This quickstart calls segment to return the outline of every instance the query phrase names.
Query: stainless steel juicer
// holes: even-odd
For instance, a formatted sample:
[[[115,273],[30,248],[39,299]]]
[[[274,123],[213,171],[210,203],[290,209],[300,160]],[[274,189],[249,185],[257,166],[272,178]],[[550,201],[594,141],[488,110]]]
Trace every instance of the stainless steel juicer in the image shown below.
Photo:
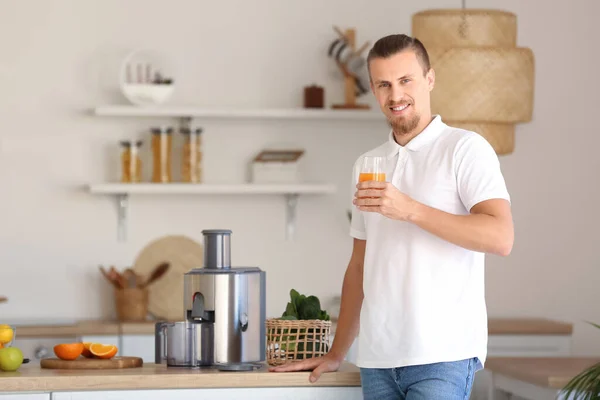
[[[265,325],[266,303],[265,299],[266,287],[266,273],[257,267],[232,267],[230,250],[231,230],[204,230],[204,265],[200,268],[195,268],[184,274],[184,320],[175,322],[160,322],[155,325],[155,363],[165,363],[169,366],[192,367],[214,367],[225,370],[241,370],[252,369],[266,358],[266,338]]]

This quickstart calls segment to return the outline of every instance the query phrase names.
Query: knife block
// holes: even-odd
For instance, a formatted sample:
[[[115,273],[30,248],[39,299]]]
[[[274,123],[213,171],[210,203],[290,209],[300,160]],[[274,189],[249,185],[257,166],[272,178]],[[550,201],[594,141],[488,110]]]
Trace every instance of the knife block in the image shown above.
[[[371,107],[367,104],[357,103],[357,85],[356,81],[357,79],[348,69],[346,65],[339,61],[335,61],[337,65],[344,77],[344,84],[345,102],[341,104],[336,104],[332,105],[332,109],[361,109],[365,110]],[[343,32],[337,27],[335,29],[341,39],[347,43],[351,50],[351,52],[358,55],[365,50],[368,43],[365,43],[358,51],[356,48],[356,31],[354,28],[350,28]]]

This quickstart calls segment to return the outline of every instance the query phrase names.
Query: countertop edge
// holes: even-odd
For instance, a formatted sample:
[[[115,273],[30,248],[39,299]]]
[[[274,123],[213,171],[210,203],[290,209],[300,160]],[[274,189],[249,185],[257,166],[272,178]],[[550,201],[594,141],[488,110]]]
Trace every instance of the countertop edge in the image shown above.
[[[297,387],[361,387],[360,374],[358,368],[350,364],[345,366],[345,370],[325,373],[321,377],[316,383],[309,383],[309,372],[269,372],[265,371],[204,373],[196,371],[184,370],[171,370],[163,369],[151,363],[144,367],[124,370],[105,370],[98,372],[87,370],[81,371],[67,370],[57,371],[55,375],[43,375],[51,372],[41,369],[39,376],[31,373],[32,369],[28,369],[26,373],[15,372],[5,376],[0,376],[0,392],[43,392],[66,391],[107,391],[111,390],[188,389],[268,388]]]
[[[542,318],[489,318],[488,323],[488,332],[492,335],[538,335],[542,336],[551,335],[572,335],[573,331],[573,323],[558,321]]]

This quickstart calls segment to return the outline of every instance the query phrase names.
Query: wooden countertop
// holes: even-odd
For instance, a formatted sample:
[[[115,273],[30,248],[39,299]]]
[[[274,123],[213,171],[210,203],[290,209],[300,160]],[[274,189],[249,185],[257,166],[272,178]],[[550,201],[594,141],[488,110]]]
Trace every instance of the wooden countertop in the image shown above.
[[[154,334],[155,321],[135,323],[112,321],[89,320],[70,325],[41,325],[37,326],[31,325],[17,326],[17,335],[22,338],[80,336],[89,335],[148,334]],[[573,324],[538,318],[490,318],[488,322],[488,335],[571,335],[573,330]],[[331,329],[335,330],[335,326]]]
[[[155,321],[143,322],[136,323],[132,322],[104,321],[99,320],[97,321],[82,321],[75,324],[65,325],[25,325],[21,326],[17,325],[17,336],[23,338],[50,337],[81,336],[86,335],[109,335],[132,334],[154,334]]]
[[[556,389],[561,389],[575,376],[589,367],[600,362],[600,358],[593,358],[561,357],[554,358],[544,357],[537,358],[513,357],[491,357],[486,360],[485,369],[515,379],[539,386]]]
[[[498,335],[571,335],[573,331],[573,324],[567,323],[540,318],[490,318],[488,321],[488,330],[489,334]]]
[[[16,372],[0,372],[0,391],[39,391],[46,392],[72,390],[180,389],[189,388],[214,388],[259,387],[340,386],[361,386],[359,369],[351,363],[344,363],[337,372],[326,373],[314,384],[309,382],[309,372],[289,372],[281,373],[269,372],[266,364],[258,370],[243,372],[223,372],[211,369],[196,369],[168,368],[164,365],[146,364],[140,368],[101,370],[64,370],[44,369],[34,365],[24,365]]]

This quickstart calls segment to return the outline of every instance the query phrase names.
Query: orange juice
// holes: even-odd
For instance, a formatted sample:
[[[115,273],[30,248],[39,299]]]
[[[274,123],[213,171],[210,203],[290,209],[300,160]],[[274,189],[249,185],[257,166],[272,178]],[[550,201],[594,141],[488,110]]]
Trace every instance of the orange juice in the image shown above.
[[[382,182],[386,180],[386,174],[382,172],[380,173],[360,173],[359,176],[359,182],[370,181],[380,181]]]

